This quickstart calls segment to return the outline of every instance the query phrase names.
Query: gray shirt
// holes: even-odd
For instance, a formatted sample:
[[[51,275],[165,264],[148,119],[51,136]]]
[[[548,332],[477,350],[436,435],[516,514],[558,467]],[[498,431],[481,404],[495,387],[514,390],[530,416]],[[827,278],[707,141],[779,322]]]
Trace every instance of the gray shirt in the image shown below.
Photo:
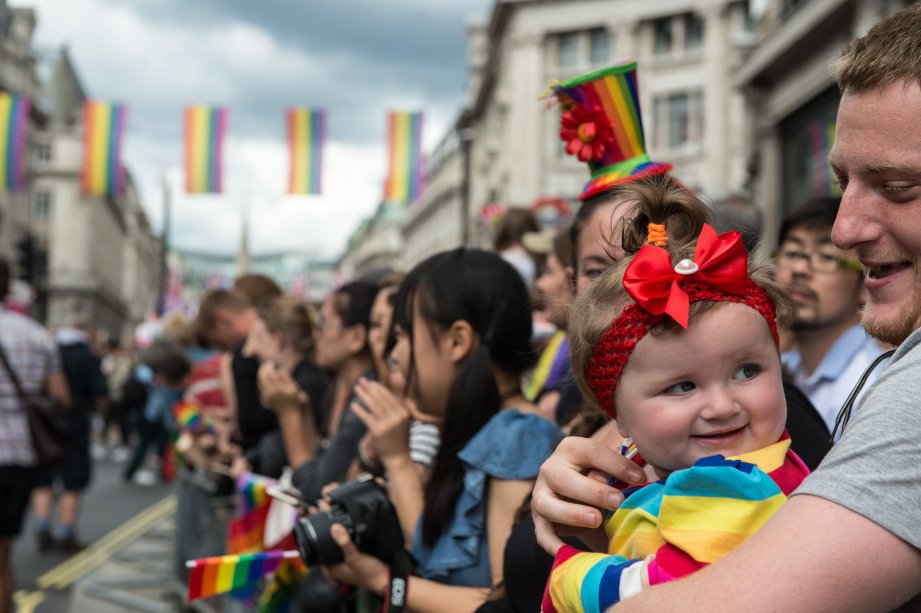
[[[862,404],[841,438],[814,473],[807,478],[794,494],[809,494],[826,499],[862,515],[917,548],[921,549],[921,411],[921,329],[914,332],[902,343],[877,381],[866,393]]]

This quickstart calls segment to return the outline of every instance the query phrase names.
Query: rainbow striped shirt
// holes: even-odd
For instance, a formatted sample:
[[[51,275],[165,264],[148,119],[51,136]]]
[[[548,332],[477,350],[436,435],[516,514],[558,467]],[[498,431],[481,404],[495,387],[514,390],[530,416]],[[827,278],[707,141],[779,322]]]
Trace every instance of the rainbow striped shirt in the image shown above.
[[[808,474],[808,469],[790,448],[790,439],[785,435],[779,442],[762,449],[730,458],[718,455],[700,459],[692,467],[674,472],[664,479],[639,487],[624,490],[625,499],[622,505],[606,519],[604,526],[609,541],[608,554],[585,552],[566,545],[557,553],[543,602],[543,613],[559,612],[586,613],[599,612],[648,586],[685,576],[722,557],[745,541],[767,521]]]

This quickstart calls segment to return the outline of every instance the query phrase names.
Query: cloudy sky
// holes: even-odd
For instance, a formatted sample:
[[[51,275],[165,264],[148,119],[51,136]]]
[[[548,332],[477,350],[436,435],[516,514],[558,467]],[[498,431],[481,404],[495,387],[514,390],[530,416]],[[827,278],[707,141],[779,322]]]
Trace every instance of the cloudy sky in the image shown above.
[[[256,252],[296,249],[331,257],[339,255],[349,233],[378,203],[386,170],[385,117],[387,110],[425,110],[424,149],[429,153],[459,112],[466,72],[465,23],[487,15],[493,0],[260,0],[14,0],[10,5],[34,7],[37,13],[36,48],[43,52],[67,46],[89,97],[124,102],[129,108],[124,160],[140,184],[145,206],[156,229],[161,227],[162,198],[158,178],[165,175],[173,193],[172,243],[180,247],[219,252],[234,252],[238,246],[243,207],[249,208],[251,249]],[[190,196],[183,193],[182,110],[186,104],[224,104],[229,111],[224,194],[217,196]],[[294,104],[328,109],[328,139],[324,162],[324,195],[317,197],[286,197],[287,173],[283,111]]]

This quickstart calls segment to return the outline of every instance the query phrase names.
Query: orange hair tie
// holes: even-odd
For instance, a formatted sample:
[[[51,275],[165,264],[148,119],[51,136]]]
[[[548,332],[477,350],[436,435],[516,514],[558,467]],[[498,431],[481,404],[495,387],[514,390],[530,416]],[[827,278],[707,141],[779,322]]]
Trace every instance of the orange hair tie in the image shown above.
[[[648,231],[648,235],[646,245],[653,245],[661,247],[667,246],[668,239],[664,224],[649,223],[647,227]]]

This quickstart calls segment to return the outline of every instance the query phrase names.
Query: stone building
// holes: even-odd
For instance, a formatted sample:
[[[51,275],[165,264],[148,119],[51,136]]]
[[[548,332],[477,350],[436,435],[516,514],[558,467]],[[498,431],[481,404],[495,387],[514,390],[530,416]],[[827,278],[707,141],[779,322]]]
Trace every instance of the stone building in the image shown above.
[[[834,128],[840,95],[832,79],[829,64],[850,40],[865,33],[873,24],[909,4],[911,0],[763,0],[755,17],[755,46],[737,74],[736,81],[745,94],[750,122],[745,155],[751,174],[751,185],[756,201],[765,212],[764,241],[773,246],[782,217],[812,197],[840,194],[826,159],[834,139]]]
[[[536,99],[549,83],[630,59],[636,59],[647,146],[652,158],[673,163],[678,177],[692,188],[709,194],[737,189],[745,183],[745,105],[731,78],[751,40],[745,0],[641,0],[497,1],[486,24],[469,30],[472,65],[466,107],[457,127],[471,134],[468,223],[472,223],[480,207],[491,202],[523,207],[544,196],[573,200],[589,176],[585,165],[566,155],[558,135],[559,110]]]
[[[38,103],[41,93],[32,46],[32,38],[36,23],[35,12],[30,8],[8,8],[6,0],[0,0],[0,90],[29,97],[32,102],[27,133],[29,139],[47,120]],[[23,274],[17,258],[17,247],[28,234],[31,196],[27,175],[26,189],[20,192],[0,194],[0,252],[9,259],[16,277]],[[27,147],[31,148],[31,143],[27,143]]]
[[[52,326],[87,322],[118,336],[127,334],[154,309],[160,292],[161,273],[160,241],[152,232],[136,186],[127,170],[124,194],[99,197],[85,195],[81,189],[80,176],[83,152],[83,104],[87,96],[66,50],[48,58],[47,104],[48,124],[34,134],[29,228],[37,243],[46,253],[46,268],[33,280],[39,295],[38,314]]]

